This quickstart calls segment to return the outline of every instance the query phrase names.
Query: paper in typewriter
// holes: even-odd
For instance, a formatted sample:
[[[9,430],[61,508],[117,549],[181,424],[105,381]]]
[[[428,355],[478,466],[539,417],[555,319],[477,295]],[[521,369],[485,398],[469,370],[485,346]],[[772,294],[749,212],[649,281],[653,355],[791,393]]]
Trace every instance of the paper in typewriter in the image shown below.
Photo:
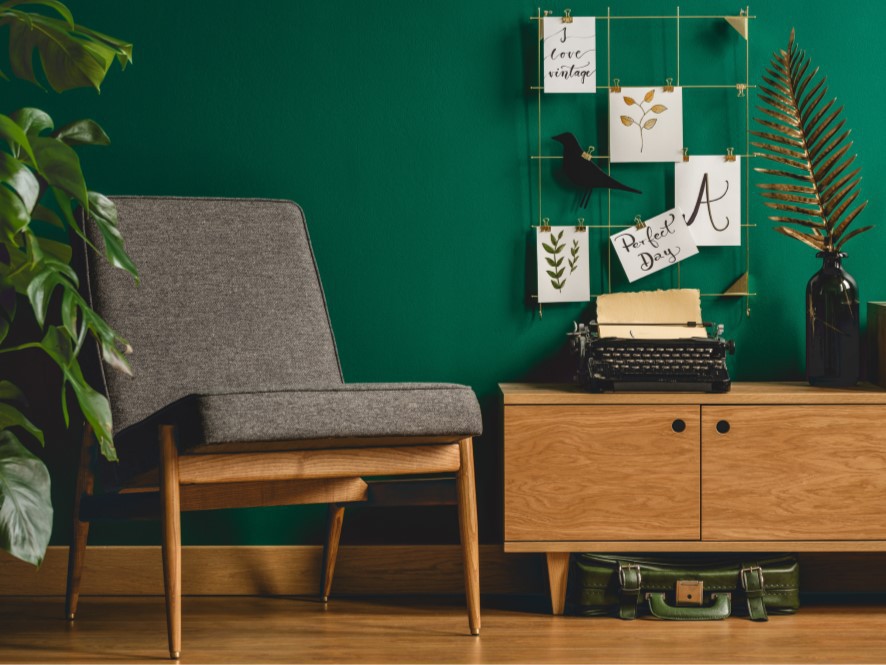
[[[600,337],[617,337],[639,339],[675,339],[707,336],[706,330],[702,327],[685,327],[686,322],[702,323],[700,299],[700,291],[696,289],[663,290],[608,294],[597,296],[597,319]],[[615,325],[614,324],[651,323],[666,325],[644,326]]]

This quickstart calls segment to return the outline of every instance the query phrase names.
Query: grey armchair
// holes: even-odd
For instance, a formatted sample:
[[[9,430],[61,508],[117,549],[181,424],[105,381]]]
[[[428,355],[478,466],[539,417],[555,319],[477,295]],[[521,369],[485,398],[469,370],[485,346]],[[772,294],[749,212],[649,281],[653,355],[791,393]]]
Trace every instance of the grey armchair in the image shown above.
[[[301,208],[288,201],[143,197],[115,198],[128,250],[141,272],[142,284],[135,288],[121,271],[88,257],[88,284],[94,308],[134,346],[132,378],[113,371],[102,375],[114,418],[114,434],[120,462],[111,466],[102,496],[94,495],[94,445],[90,431],[85,434],[75,500],[74,535],[70,550],[66,611],[70,620],[75,616],[89,521],[104,516],[143,516],[156,511],[163,523],[163,558],[170,657],[181,654],[181,511],[234,507],[318,503],[332,504],[321,591],[325,601],[331,587],[344,504],[367,498],[366,476],[402,476],[442,472],[455,473],[470,632],[477,635],[480,628],[478,551],[472,439],[483,430],[478,402],[471,388],[452,384],[344,384],[324,297]]]

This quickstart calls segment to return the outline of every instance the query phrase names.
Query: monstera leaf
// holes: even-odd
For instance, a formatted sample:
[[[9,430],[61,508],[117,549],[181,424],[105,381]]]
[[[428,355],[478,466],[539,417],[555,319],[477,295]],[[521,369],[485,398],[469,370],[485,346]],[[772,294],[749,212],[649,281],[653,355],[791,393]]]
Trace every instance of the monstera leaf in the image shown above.
[[[105,362],[115,369],[130,372],[125,356],[130,347],[92,308],[79,292],[79,280],[71,265],[71,234],[78,234],[90,249],[101,252],[87,237],[75,212],[79,209],[86,224],[94,224],[107,260],[137,278],[136,267],[126,253],[113,202],[88,188],[77,152],[81,146],[108,146],[109,138],[96,122],[84,118],[57,128],[51,117],[41,109],[25,108],[0,117],[0,547],[30,563],[39,564],[48,543],[52,522],[48,473],[43,463],[22,445],[16,435],[29,434],[43,445],[44,433],[11,403],[23,396],[2,374],[4,354],[29,349],[40,349],[58,366],[64,380],[60,406],[66,425],[70,421],[67,399],[69,387],[85,420],[91,425],[105,458],[116,459],[112,436],[111,413],[107,399],[87,383],[77,358],[88,336],[95,338]],[[123,68],[132,61],[132,45],[76,24],[68,8],[58,0],[9,0],[0,3],[0,35],[9,34],[9,70],[14,76],[60,92],[81,86],[99,89],[115,58]],[[29,306],[40,333],[13,346],[7,344],[16,316]]]
[[[818,68],[812,69],[807,54],[796,46],[795,34],[792,29],[787,49],[774,54],[759,89],[765,106],[757,107],[768,117],[755,119],[766,131],[752,131],[753,135],[765,141],[751,144],[766,151],[760,155],[777,164],[779,168],[754,168],[758,172],[775,177],[781,182],[759,184],[769,207],[779,212],[771,220],[780,224],[775,230],[821,251],[840,251],[848,240],[872,228],[867,226],[848,231],[849,227],[865,207],[868,201],[857,204],[860,168],[850,169],[857,156],[848,154],[853,144],[848,139],[850,130],[842,131],[846,121],[840,117],[844,107],[834,108],[836,99],[825,102],[828,93],[824,77],[818,77]]]
[[[40,565],[51,536],[53,510],[50,498],[50,477],[45,465],[22,445],[11,431],[0,431],[0,546],[14,556],[34,565]]]
[[[122,68],[132,61],[132,45],[76,24],[70,12],[64,4],[55,0],[11,0],[0,4],[0,26],[9,24],[10,56],[11,71],[16,77],[39,85],[33,66],[35,50],[39,58],[47,81],[56,93],[79,87],[94,87],[97,91],[116,57]],[[60,18],[19,10],[20,5],[39,5],[53,10]]]

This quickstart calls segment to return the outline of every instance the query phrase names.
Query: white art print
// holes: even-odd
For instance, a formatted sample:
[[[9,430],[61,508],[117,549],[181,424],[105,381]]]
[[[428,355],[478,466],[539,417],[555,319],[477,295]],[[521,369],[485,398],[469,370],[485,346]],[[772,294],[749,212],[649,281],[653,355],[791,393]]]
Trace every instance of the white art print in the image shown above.
[[[682,211],[677,207],[645,221],[645,228],[630,227],[611,236],[611,242],[630,282],[634,281],[675,264],[698,253],[698,249],[684,220]]]
[[[594,17],[573,17],[572,23],[564,23],[561,17],[545,17],[543,21],[544,29],[544,93],[596,93],[596,37]]]
[[[684,218],[698,246],[737,246],[741,244],[741,168],[740,157],[728,162],[723,155],[691,156],[688,162],[680,162],[675,165],[675,205],[684,211]]]
[[[589,247],[587,231],[580,231],[574,226],[552,226],[547,230],[537,229],[538,301],[541,303],[590,301]]]
[[[660,88],[623,87],[619,92],[610,92],[610,162],[676,162],[682,159],[683,137],[683,111],[682,88],[676,87],[669,93]]]

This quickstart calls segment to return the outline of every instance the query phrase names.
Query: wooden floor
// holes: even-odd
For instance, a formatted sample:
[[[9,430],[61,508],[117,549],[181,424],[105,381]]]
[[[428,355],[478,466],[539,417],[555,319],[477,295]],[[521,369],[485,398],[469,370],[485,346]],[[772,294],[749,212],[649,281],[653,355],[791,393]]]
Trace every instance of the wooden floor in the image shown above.
[[[327,607],[310,598],[185,597],[183,617],[183,663],[752,663],[886,663],[886,605],[817,605],[806,607],[796,616],[774,618],[762,625],[742,619],[700,623],[554,617],[544,613],[537,600],[484,597],[483,631],[479,638],[470,637],[462,602],[452,598],[333,598]],[[0,663],[164,663],[167,649],[162,597],[83,597],[77,621],[69,625],[63,618],[63,600],[55,597],[5,598],[0,598]]]

